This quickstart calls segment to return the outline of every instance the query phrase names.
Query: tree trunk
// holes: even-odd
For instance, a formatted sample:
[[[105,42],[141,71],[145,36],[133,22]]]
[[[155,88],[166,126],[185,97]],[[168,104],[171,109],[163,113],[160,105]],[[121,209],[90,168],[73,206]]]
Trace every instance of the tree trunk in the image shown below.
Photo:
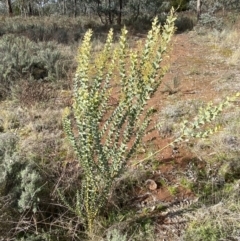
[[[28,15],[31,16],[33,15],[32,3],[30,1],[28,4]]]
[[[197,21],[199,21],[201,13],[201,0],[197,0]]]
[[[65,15],[66,15],[66,0],[63,0],[63,5],[62,14]]]
[[[111,0],[109,0],[108,3],[108,13],[109,23],[112,24],[113,23],[112,14],[111,4]]]
[[[8,13],[10,17],[11,16],[13,15],[12,5],[11,0],[6,0],[6,4],[8,9]]]
[[[122,4],[122,0],[119,0],[119,8],[118,19],[117,23],[118,21],[118,25],[121,25],[122,17],[122,6],[123,8]]]
[[[74,16],[76,19],[77,13],[77,0],[74,0]]]

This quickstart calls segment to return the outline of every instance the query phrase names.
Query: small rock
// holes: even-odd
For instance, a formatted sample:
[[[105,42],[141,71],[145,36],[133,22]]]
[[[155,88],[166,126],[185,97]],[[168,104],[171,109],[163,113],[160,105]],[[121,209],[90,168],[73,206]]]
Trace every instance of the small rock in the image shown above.
[[[150,190],[156,190],[157,189],[157,185],[155,181],[151,179],[146,180],[145,182],[147,186]]]

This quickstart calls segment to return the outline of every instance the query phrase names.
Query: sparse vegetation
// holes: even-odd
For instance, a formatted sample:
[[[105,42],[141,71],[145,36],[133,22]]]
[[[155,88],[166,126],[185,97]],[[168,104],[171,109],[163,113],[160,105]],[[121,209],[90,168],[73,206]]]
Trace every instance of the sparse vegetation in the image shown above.
[[[13,2],[13,17],[0,16],[0,208],[0,240],[29,241],[81,240],[120,241],[200,240],[219,241],[240,239],[239,215],[240,146],[239,75],[239,15],[238,11],[239,1],[204,1],[200,22],[196,25],[196,14],[186,10],[195,6],[195,1],[139,1],[125,1],[120,15],[118,1],[111,0],[115,5],[111,7],[105,2],[98,7],[94,2],[76,1],[76,8],[67,0],[65,6],[54,3],[37,6],[33,0],[32,12],[18,0]],[[168,27],[173,31],[173,19],[164,24],[167,18],[166,12],[173,4],[180,6],[175,24],[177,30],[172,42],[167,46],[171,33],[167,31]],[[156,14],[163,25],[160,29],[155,21],[151,33],[145,34]],[[121,33],[120,26],[123,22],[127,24],[128,38],[124,27]],[[4,13],[4,6],[0,4],[0,12]],[[71,139],[74,149],[66,138]],[[110,24],[113,29],[109,33]]]

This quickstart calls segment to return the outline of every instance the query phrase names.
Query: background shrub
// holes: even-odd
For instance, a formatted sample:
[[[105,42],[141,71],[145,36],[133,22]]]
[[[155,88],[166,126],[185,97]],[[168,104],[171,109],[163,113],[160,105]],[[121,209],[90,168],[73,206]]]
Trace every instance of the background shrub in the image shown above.
[[[42,43],[36,43],[31,41],[25,37],[17,37],[14,35],[4,35],[0,40],[0,81],[1,85],[0,90],[0,97],[4,98],[9,95],[10,89],[15,83],[22,79],[28,80],[41,81],[45,81],[50,82],[59,80],[66,77],[68,71],[71,65],[72,61],[69,60],[68,57],[61,53],[57,48],[58,46],[52,42]]]

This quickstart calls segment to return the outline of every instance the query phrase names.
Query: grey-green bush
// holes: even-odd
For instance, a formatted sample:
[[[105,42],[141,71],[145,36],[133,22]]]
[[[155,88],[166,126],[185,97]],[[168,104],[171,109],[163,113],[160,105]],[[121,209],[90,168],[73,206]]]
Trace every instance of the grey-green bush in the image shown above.
[[[26,80],[47,81],[56,81],[61,79],[65,77],[69,69],[72,62],[68,57],[63,55],[59,50],[57,45],[54,42],[42,43],[41,42],[37,43],[31,41],[25,37],[18,37],[11,35],[4,35],[0,40],[0,98],[8,96],[10,91],[10,87],[18,81],[22,79]]]

